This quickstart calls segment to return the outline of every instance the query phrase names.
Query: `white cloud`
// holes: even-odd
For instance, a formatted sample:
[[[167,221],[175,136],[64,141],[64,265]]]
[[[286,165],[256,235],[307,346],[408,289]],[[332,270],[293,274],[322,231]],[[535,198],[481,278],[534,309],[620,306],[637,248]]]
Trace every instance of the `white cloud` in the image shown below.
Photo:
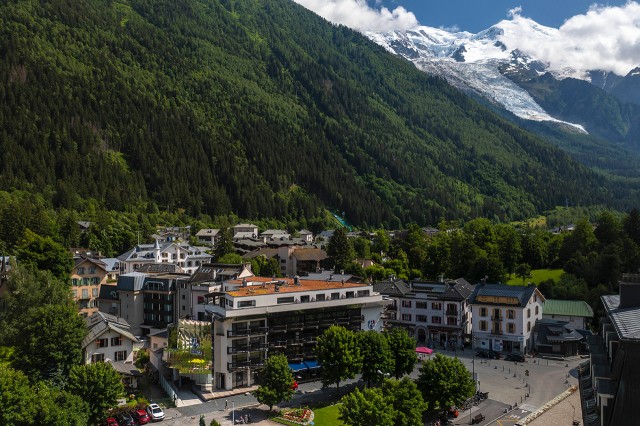
[[[592,5],[587,13],[568,18],[559,29],[554,29],[533,25],[532,21],[522,16],[521,9],[516,8],[509,11],[510,23],[510,34],[504,37],[510,40],[509,49],[517,48],[530,55],[549,63],[552,69],[559,70],[566,68],[572,68],[579,72],[598,69],[625,75],[632,69],[640,65],[640,4],[634,1],[618,7]]]
[[[522,13],[522,7],[520,6],[518,6],[509,10],[508,9],[507,16],[510,18],[512,18],[516,16],[516,15],[520,15],[521,11]]]
[[[382,32],[397,30],[404,30],[418,26],[418,21],[413,13],[400,6],[392,10],[382,7],[375,9],[368,6],[365,0],[294,0],[299,4],[313,11],[324,18],[336,24],[342,24],[356,30],[363,32],[367,31]],[[380,4],[376,1],[376,5]]]

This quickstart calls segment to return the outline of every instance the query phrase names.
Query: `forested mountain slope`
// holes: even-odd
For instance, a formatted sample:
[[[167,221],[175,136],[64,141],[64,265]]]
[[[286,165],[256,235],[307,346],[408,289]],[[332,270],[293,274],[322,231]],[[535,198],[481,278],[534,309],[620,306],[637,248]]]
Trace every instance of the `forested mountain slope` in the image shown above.
[[[428,76],[348,28],[332,25],[289,0],[94,0],[8,1],[0,9],[0,181],[4,187],[32,188],[45,194],[59,206],[73,207],[79,197],[97,197],[121,210],[148,199],[168,208],[184,208],[190,213],[224,214],[231,210],[243,217],[315,217],[323,207],[344,212],[351,223],[394,227],[403,222],[434,223],[440,218],[493,217],[504,219],[527,217],[572,198],[574,204],[615,203],[608,195],[618,190],[618,200],[629,194],[571,160],[568,156],[484,108],[439,79]]]

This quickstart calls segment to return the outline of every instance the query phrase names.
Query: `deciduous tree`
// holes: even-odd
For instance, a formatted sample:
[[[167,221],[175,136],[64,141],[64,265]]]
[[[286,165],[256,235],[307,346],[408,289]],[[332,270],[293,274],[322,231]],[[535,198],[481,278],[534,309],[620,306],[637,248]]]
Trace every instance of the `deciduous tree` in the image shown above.
[[[100,362],[90,364],[73,366],[70,370],[67,389],[72,393],[82,398],[89,405],[88,409],[90,420],[97,423],[105,414],[110,407],[114,406],[118,398],[124,394],[124,388],[120,375],[113,367],[110,363]]]
[[[322,372],[322,381],[324,385],[336,384],[338,394],[341,381],[354,378],[357,373],[360,372],[362,365],[362,357],[356,339],[356,334],[341,326],[334,326],[329,327],[321,336],[317,338],[316,352],[317,350],[318,360],[323,367]]]
[[[421,393],[413,380],[406,376],[399,380],[393,380],[385,379],[382,387],[382,391],[388,404],[395,410],[394,426],[423,426],[423,413],[427,410],[427,406],[424,401]]]
[[[396,415],[395,411],[384,396],[381,388],[368,388],[361,392],[357,387],[354,391],[344,396],[339,407],[340,418],[347,426],[368,426],[372,425],[381,426],[393,426]]]
[[[372,330],[371,331],[361,332],[357,334],[358,338],[358,343],[363,360],[362,365],[362,379],[367,381],[367,386],[371,386],[371,382],[377,383],[382,381],[385,376],[394,372],[394,362],[393,353],[390,348],[386,335],[380,333]]]
[[[436,354],[433,358],[424,362],[421,368],[417,384],[430,410],[443,409],[452,405],[458,405],[474,394],[475,388],[471,374],[458,358],[452,358]]]
[[[417,356],[415,352],[416,342],[408,333],[405,329],[399,328],[394,328],[385,333],[393,354],[393,373],[396,379],[398,379],[404,375],[412,372],[417,362]]]
[[[280,354],[270,356],[266,361],[264,366],[260,373],[261,380],[261,384],[256,393],[257,400],[262,404],[268,405],[270,411],[276,405],[281,402],[290,400],[294,392],[293,388],[294,378],[285,355]]]

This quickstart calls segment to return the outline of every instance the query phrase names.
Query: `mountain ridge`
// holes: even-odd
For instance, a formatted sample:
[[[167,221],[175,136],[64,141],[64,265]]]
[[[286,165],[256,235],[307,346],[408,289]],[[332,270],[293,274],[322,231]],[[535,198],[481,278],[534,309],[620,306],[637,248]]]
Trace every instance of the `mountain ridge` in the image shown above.
[[[311,221],[325,208],[346,212],[351,224],[393,227],[412,221],[428,225],[439,220],[485,216],[502,220],[527,217],[562,203],[568,193],[581,204],[617,203],[606,179],[574,162],[566,154],[501,118],[437,78],[425,76],[406,61],[396,58],[354,31],[331,24],[290,1],[185,0],[178,5],[166,0],[62,1],[44,2],[9,2],[0,11],[0,49],[6,59],[0,66],[0,179],[9,187],[37,189],[50,196],[58,207],[72,208],[81,197],[95,197],[120,210],[144,200],[192,214],[221,215],[231,211],[245,218],[274,217]]]

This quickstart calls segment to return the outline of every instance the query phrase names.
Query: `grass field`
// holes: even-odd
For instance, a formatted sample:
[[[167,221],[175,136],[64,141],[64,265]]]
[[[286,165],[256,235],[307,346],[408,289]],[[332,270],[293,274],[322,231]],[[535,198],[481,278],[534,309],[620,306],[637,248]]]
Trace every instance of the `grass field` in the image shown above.
[[[540,269],[536,270],[531,270],[531,277],[524,280],[525,285],[529,282],[533,283],[538,284],[543,281],[550,279],[557,281],[564,272],[562,269]],[[523,283],[522,278],[516,278],[514,274],[513,278],[507,281],[507,284],[512,285],[522,285]]]
[[[331,405],[321,408],[313,409],[314,413],[314,425],[321,426],[332,426],[337,425],[339,426],[344,424],[342,421],[338,420],[339,415],[338,410],[338,405]]]

